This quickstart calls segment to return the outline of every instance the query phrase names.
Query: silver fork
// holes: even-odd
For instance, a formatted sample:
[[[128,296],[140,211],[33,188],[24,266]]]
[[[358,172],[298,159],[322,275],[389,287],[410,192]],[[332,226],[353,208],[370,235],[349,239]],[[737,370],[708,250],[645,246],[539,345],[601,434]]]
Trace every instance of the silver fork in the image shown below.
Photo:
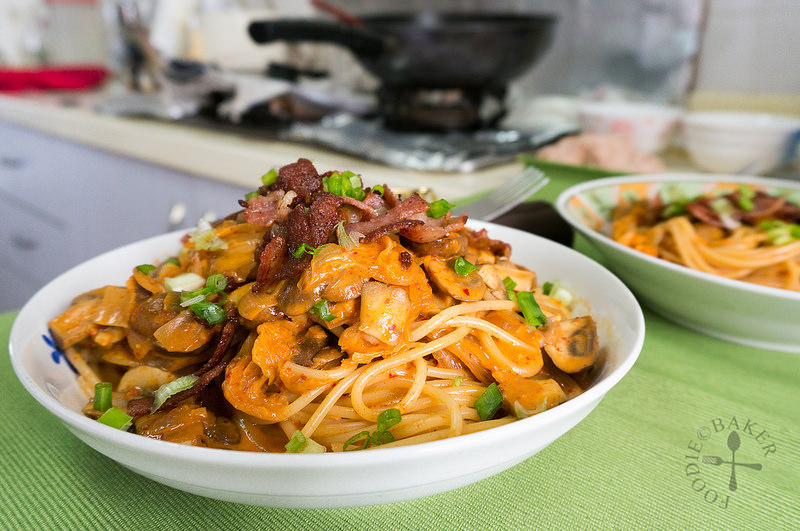
[[[490,221],[499,217],[530,197],[549,182],[549,178],[536,168],[527,166],[525,169],[491,192],[475,201],[466,205],[454,209],[454,215],[467,214],[470,219],[478,219],[486,221]]]

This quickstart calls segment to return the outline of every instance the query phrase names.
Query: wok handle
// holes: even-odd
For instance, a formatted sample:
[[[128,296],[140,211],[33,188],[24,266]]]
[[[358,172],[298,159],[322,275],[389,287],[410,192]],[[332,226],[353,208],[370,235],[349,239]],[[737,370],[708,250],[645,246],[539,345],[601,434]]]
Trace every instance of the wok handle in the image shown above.
[[[346,47],[358,56],[363,57],[374,57],[382,53],[386,46],[384,41],[380,38],[360,29],[349,26],[323,21],[281,19],[283,20],[270,20],[254,21],[249,24],[248,33],[254,42],[261,44],[277,41],[298,42],[320,42],[333,43]]]

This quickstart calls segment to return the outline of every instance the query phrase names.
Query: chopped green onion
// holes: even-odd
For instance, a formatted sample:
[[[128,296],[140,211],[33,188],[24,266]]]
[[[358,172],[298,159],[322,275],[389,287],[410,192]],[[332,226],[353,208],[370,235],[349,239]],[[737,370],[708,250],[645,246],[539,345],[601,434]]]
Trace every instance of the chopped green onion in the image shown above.
[[[112,384],[109,382],[99,382],[95,384],[95,391],[93,403],[93,408],[98,411],[107,411],[112,405]]]
[[[376,431],[371,437],[370,441],[373,445],[377,446],[396,441],[392,433],[388,431],[384,431],[380,432]]]
[[[180,266],[180,262],[177,258],[173,257],[169,257],[171,258],[166,259],[164,263],[167,264],[171,264],[175,265]]]
[[[369,432],[365,430],[353,436],[346,441],[343,446],[343,451],[349,451],[362,450],[367,448],[370,442],[370,436]],[[358,446],[354,444],[364,438],[364,442],[362,446],[358,447]],[[349,448],[352,444],[353,448]]]
[[[462,257],[457,257],[453,265],[454,270],[458,275],[462,276],[466,276],[478,269],[477,267]]]
[[[331,312],[328,306],[328,301],[324,299],[320,299],[317,303],[316,302],[308,312],[316,316],[327,322],[334,320],[337,316]]]
[[[779,220],[767,220],[763,221],[759,224],[759,228],[766,231],[772,230],[778,228],[783,222]]]
[[[143,264],[142,265],[138,265],[135,269],[140,272],[146,275],[148,275],[157,268],[153,265],[149,264]]]
[[[260,195],[259,192],[255,191],[244,194],[245,200],[248,200],[252,198],[257,197]]]
[[[384,411],[378,415],[376,428],[372,435],[367,431],[360,432],[346,441],[343,447],[343,451],[347,451],[362,450],[367,448],[371,445],[377,446],[395,441],[394,437],[388,430],[400,423],[402,419],[401,412],[395,408],[391,408]],[[352,445],[364,438],[364,443],[350,448]]]
[[[207,295],[204,290],[200,290],[196,292],[182,292],[180,306],[185,307],[190,307],[193,305],[204,301]]]
[[[304,436],[300,430],[296,430],[293,434],[293,436],[285,446],[286,450],[291,453],[325,453],[326,449],[324,446]]]
[[[178,393],[189,389],[196,383],[199,377],[194,375],[187,375],[178,378],[159,387],[154,394],[154,401],[150,411],[156,412],[169,398]]]
[[[754,209],[755,206],[752,200],[756,193],[753,189],[740,184],[738,188],[739,198],[737,202],[740,208],[746,211],[750,211]]]
[[[738,191],[740,196],[745,197],[749,199],[752,199],[756,194],[755,190],[746,186],[740,184],[738,187]]]
[[[462,381],[462,377],[461,376],[457,376],[455,377],[454,378],[453,385],[454,387],[458,387],[461,385]]]
[[[305,243],[301,243],[301,244],[298,248],[292,255],[296,258],[300,258],[305,252],[313,256],[317,254],[320,248],[316,248]]]
[[[220,323],[227,319],[227,315],[225,310],[217,304],[206,301],[202,301],[191,305],[189,308],[193,313],[202,319],[206,320],[210,324],[212,325]]]
[[[276,169],[272,169],[261,177],[261,181],[264,186],[269,186],[275,183],[278,177],[278,173]]]
[[[190,307],[205,300],[210,295],[221,293],[225,296],[223,291],[227,285],[227,278],[222,274],[218,273],[210,276],[206,279],[204,288],[194,291],[182,291],[180,305],[183,307]]]
[[[711,201],[710,204],[711,207],[717,214],[729,216],[733,215],[735,211],[732,205],[729,200],[723,197],[719,197]]]
[[[206,289],[219,293],[225,289],[227,285],[227,278],[222,274],[218,273],[209,276],[206,281]]]
[[[516,295],[514,289],[516,287],[516,283],[509,277],[503,278],[503,283],[506,289],[507,295],[509,300],[516,301]]]
[[[491,419],[499,409],[503,401],[502,395],[496,383],[493,381],[475,401],[474,406],[481,420],[485,421]]]
[[[551,282],[545,282],[542,287],[542,292],[546,295],[550,296],[560,301],[566,306],[570,306],[573,300],[572,294],[567,290],[563,288],[559,279]]]
[[[166,278],[164,282],[166,289],[170,291],[192,291],[203,287],[206,281],[203,277],[194,273],[188,272],[170,278]]]
[[[335,172],[328,176],[323,178],[323,190],[336,195],[350,197],[360,201],[364,199],[366,195],[364,191],[361,179],[359,176],[348,170],[343,173]]]
[[[397,408],[391,408],[382,412],[378,415],[376,428],[370,440],[375,446],[389,442],[394,442],[394,437],[388,430],[401,422],[402,418],[401,413]],[[384,440],[388,435],[389,439],[385,441]]]
[[[546,317],[531,292],[524,291],[516,294],[516,298],[525,319],[529,325],[537,327],[542,325],[546,322]]]
[[[770,244],[778,246],[787,244],[800,239],[800,224],[789,223],[779,220],[769,220],[761,223],[758,227],[767,232],[765,233]]]
[[[661,215],[662,218],[665,219],[682,215],[688,213],[687,205],[690,201],[677,201],[669,204],[662,210]]]
[[[429,208],[427,212],[428,217],[436,218],[440,218],[446,215],[454,206],[445,199],[440,199],[429,204]]]
[[[307,440],[306,438],[300,430],[296,430],[293,434],[292,438],[288,442],[285,446],[287,451],[293,453],[298,453],[305,444]]]
[[[117,407],[116,406],[112,406],[101,415],[97,421],[113,428],[127,431],[130,426],[131,426],[133,418]]]
[[[326,453],[326,448],[312,439],[307,438],[305,443],[299,452],[300,453]]]
[[[754,209],[756,207],[755,206],[752,200],[745,198],[740,198],[737,202],[740,207],[741,208],[746,211],[750,211]]]
[[[227,243],[218,236],[207,219],[201,218],[198,223],[197,228],[191,232],[189,240],[194,243],[196,250],[204,250],[213,251],[227,248]]]
[[[567,290],[561,287],[557,287],[552,296],[556,299],[562,302],[565,306],[569,307],[573,301],[573,297],[571,293]]]
[[[371,192],[374,193],[378,194],[379,196],[383,197],[385,192],[384,187],[381,185],[376,185],[371,188]]]

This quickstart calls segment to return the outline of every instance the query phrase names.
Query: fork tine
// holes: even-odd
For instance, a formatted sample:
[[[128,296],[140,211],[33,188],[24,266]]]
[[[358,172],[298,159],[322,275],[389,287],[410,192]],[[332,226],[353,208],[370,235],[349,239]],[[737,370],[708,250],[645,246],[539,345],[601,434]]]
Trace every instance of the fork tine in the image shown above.
[[[465,214],[474,219],[492,220],[503,214],[531,196],[543,186],[550,181],[539,169],[528,167],[488,194],[474,202],[456,210],[458,214]]]

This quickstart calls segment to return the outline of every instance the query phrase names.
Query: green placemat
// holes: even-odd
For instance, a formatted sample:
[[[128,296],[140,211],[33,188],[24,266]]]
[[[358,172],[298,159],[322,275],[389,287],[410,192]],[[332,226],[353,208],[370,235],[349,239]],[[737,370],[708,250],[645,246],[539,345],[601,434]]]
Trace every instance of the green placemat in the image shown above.
[[[539,158],[534,155],[528,155],[524,154],[517,157],[520,162],[527,165],[535,166],[545,172],[552,177],[558,179],[564,178],[568,179],[577,178],[584,180],[623,175],[627,173],[613,170],[608,170],[597,167],[575,165],[556,162]]]
[[[543,200],[554,202],[560,192],[570,186],[589,180],[614,176],[624,175],[626,173],[610,171],[592,167],[563,164],[540,159],[532,155],[520,155],[516,160],[523,166],[534,166],[550,178],[549,183],[526,200]],[[454,201],[457,206],[465,205],[483,196],[489,192],[482,192]]]
[[[584,421],[540,453],[508,471],[461,489],[422,499],[374,507],[313,511],[255,507],[203,498],[160,485],[123,468],[80,442],[54,417],[30,397],[14,376],[5,347],[14,313],[0,314],[0,387],[3,391],[0,412],[4,449],[0,454],[2,476],[0,529],[555,529],[559,528],[664,529],[794,529],[800,520],[800,386],[800,356],[760,350],[726,343],[691,332],[647,312],[647,337],[642,355],[630,373]],[[699,463],[697,455],[731,456],[724,441],[731,430],[739,431],[742,443],[736,461],[761,465],[761,471],[737,466],[738,490],[729,490],[730,466]],[[701,454],[692,450],[702,444]]]

